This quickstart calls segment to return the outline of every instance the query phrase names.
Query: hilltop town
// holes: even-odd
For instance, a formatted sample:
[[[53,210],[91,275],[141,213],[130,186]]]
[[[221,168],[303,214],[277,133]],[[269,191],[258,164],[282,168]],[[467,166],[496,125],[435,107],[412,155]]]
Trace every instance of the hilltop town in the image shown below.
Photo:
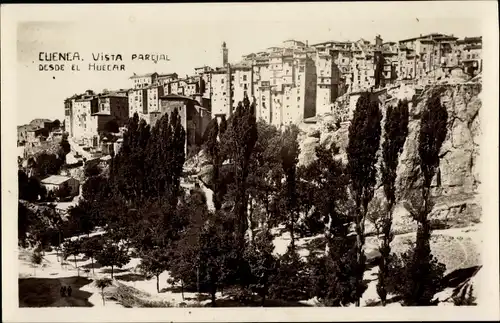
[[[314,44],[293,39],[230,61],[230,46],[222,42],[220,66],[194,67],[194,75],[182,77],[174,71],[130,75],[128,88],[107,90],[97,93],[90,89],[64,99],[64,120],[37,119],[18,128],[19,170],[19,298],[21,307],[58,306],[100,306],[121,307],[274,306],[385,306],[476,305],[480,299],[475,288],[481,272],[481,206],[477,198],[480,179],[476,158],[479,153],[482,60],[482,37],[460,38],[450,35],[435,33],[387,43],[379,35],[372,41],[331,41]],[[48,286],[50,297],[38,297],[39,285]],[[72,286],[78,294],[65,294],[66,285]]]
[[[174,72],[166,74],[153,72],[143,75],[131,75],[130,88],[96,93],[91,90],[67,98],[64,103],[65,118],[63,122],[64,129],[75,142],[94,151],[107,151],[102,134],[107,123],[112,122],[122,127],[135,112],[151,126],[172,106],[190,106],[196,112],[188,117],[185,126],[192,135],[188,140],[190,144],[198,143],[201,134],[211,118],[229,118],[237,103],[247,96],[256,103],[256,117],[276,126],[312,120],[317,116],[333,112],[335,101],[357,92],[366,91],[402,84],[422,88],[427,85],[453,78],[468,79],[480,74],[482,67],[482,37],[458,39],[452,35],[435,33],[387,43],[378,35],[373,42],[362,39],[350,42],[329,41],[316,44],[294,40],[284,41],[282,45],[270,48],[243,56],[237,63],[229,62],[230,47],[223,43],[221,47],[221,67],[204,66],[194,69],[194,75],[183,77]],[[26,139],[31,142],[39,140],[40,131],[34,135],[39,127],[30,127],[31,134]],[[18,142],[25,141],[26,126],[18,128]]]

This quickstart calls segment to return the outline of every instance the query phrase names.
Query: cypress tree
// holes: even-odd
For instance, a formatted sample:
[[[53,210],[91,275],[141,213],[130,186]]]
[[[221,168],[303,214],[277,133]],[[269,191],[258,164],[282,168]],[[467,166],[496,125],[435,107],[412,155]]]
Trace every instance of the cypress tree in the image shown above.
[[[381,299],[383,305],[386,305],[387,290],[386,281],[389,277],[388,268],[388,264],[391,250],[390,246],[393,236],[391,229],[392,223],[392,213],[396,201],[395,190],[396,172],[398,164],[398,158],[403,148],[408,132],[408,101],[399,101],[397,107],[389,106],[386,114],[386,118],[384,128],[383,157],[381,170],[382,176],[382,182],[387,202],[385,212],[382,216],[381,220],[382,232],[382,242],[379,249],[381,254],[378,277],[377,292]]]
[[[421,202],[414,217],[418,224],[416,245],[413,254],[413,258],[410,267],[410,289],[405,298],[405,304],[412,306],[430,306],[434,295],[439,289],[439,277],[442,277],[444,270],[443,265],[437,263],[430,250],[430,238],[431,230],[428,216],[432,209],[432,199],[430,194],[430,190],[433,178],[439,166],[439,152],[447,134],[447,126],[448,114],[445,107],[441,105],[439,92],[435,92],[429,100],[422,115],[419,136],[419,146],[418,151],[420,159],[420,166],[423,176],[423,182],[421,192]]]
[[[371,99],[369,93],[364,93],[358,100],[355,109],[353,119],[349,128],[349,141],[347,149],[348,165],[348,171],[350,178],[350,183],[351,193],[355,203],[354,218],[357,239],[356,243],[357,267],[354,274],[358,285],[356,306],[359,306],[359,300],[364,290],[363,285],[363,277],[366,259],[364,254],[363,247],[365,240],[364,232],[365,228],[365,217],[367,213],[368,205],[374,194],[374,188],[376,181],[376,170],[375,166],[377,159],[376,154],[379,148],[381,128],[380,124],[382,117],[377,101]]]

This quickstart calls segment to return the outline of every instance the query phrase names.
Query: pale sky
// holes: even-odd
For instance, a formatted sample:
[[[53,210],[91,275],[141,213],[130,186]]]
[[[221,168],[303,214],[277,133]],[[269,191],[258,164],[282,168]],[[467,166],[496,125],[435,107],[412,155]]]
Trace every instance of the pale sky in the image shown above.
[[[485,26],[480,19],[481,14],[476,1],[468,2],[454,2],[320,3],[206,4],[185,4],[98,6],[84,5],[60,6],[48,5],[19,10],[17,29],[17,98],[18,124],[27,123],[35,118],[64,119],[64,98],[89,89],[97,91],[132,87],[128,79],[133,73],[160,72],[175,72],[182,76],[194,74],[194,67],[206,65],[214,67],[221,65],[220,45],[225,40],[229,49],[229,62],[236,62],[242,55],[263,50],[271,46],[278,46],[286,39],[308,40],[309,44],[332,40],[357,40],[362,37],[373,42],[378,33],[386,41],[394,41],[433,32],[452,34],[458,37],[483,35]],[[80,63],[82,72],[38,72],[38,55],[42,52],[79,52],[85,61]],[[122,54],[126,72],[91,72],[86,70],[94,52]],[[161,53],[169,56],[170,62],[131,63],[130,58],[132,53]]]

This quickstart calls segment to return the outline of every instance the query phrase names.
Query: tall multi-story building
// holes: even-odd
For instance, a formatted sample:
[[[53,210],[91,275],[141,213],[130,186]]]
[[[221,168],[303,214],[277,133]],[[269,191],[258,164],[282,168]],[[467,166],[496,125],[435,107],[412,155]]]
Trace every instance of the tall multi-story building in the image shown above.
[[[467,37],[462,40],[457,41],[456,49],[456,53],[459,64],[463,65],[464,69],[466,73],[473,76],[477,74],[482,71],[482,37]]]
[[[146,95],[147,97],[147,111],[144,113],[147,113],[151,111],[158,111],[159,109],[159,100],[164,94],[164,86],[158,85],[152,85],[146,89],[147,91]]]
[[[97,94],[90,90],[82,94],[73,96],[65,100],[65,125],[68,136],[87,145],[95,147],[99,145],[100,141],[100,134],[106,130],[106,126],[108,122],[113,121],[120,127],[126,124],[129,114],[129,100],[125,90],[113,91]]]
[[[293,40],[284,41],[284,46],[268,48],[265,52],[253,53],[245,56],[241,62],[234,64],[226,63],[225,67],[219,68],[212,72],[212,116],[219,116],[224,115],[228,118],[239,101],[242,101],[245,96],[256,103],[256,116],[268,122],[279,126],[297,121],[307,117],[314,116],[316,111],[316,86],[317,80],[316,67],[314,59],[315,51],[302,42]],[[228,49],[224,43],[221,50],[227,54]]]
[[[158,85],[162,85],[162,86],[177,79],[178,78],[178,74],[176,73],[170,73],[166,74],[158,74],[155,84],[156,82]]]
[[[212,94],[211,101],[211,107],[212,117],[220,117],[225,116],[227,117],[231,115],[233,106],[231,91],[231,76],[230,67],[224,68],[219,68],[212,71],[211,92]]]
[[[146,119],[148,118],[148,88],[142,88],[140,89],[131,89],[128,94],[129,110],[129,115],[130,117],[137,113],[139,118]]]
[[[132,84],[134,89],[139,89],[148,87],[157,83],[158,75],[159,77],[158,73],[154,72],[155,73],[149,73],[141,75],[137,75],[134,73],[135,74],[129,78],[132,82]]]

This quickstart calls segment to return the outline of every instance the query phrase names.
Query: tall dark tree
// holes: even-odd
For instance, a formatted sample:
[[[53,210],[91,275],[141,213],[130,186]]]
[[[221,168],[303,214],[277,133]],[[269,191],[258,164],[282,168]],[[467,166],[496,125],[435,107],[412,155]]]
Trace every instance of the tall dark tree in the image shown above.
[[[198,188],[194,188],[190,193],[189,197],[182,202],[179,213],[189,214],[189,222],[186,228],[182,232],[179,239],[174,243],[172,259],[169,269],[172,277],[172,282],[180,282],[182,287],[186,286],[187,288],[194,289],[199,293],[201,283],[204,282],[204,272],[199,270],[203,268],[200,259],[201,242],[200,238],[210,214],[209,214],[206,202],[206,197],[203,191]]]
[[[94,274],[95,273],[94,268],[94,260],[96,256],[100,251],[102,248],[102,241],[99,236],[95,236],[93,237],[87,238],[82,241],[82,245],[81,247],[82,251],[85,255],[91,259],[92,270]]]
[[[430,98],[422,114],[419,136],[419,144],[418,151],[420,159],[420,166],[423,176],[423,180],[421,192],[421,199],[413,205],[414,209],[413,215],[418,224],[416,245],[413,252],[412,263],[408,266],[410,270],[410,287],[404,298],[405,305],[416,306],[424,306],[431,305],[433,296],[440,286],[436,282],[436,276],[442,276],[444,269],[433,270],[435,261],[430,249],[430,241],[431,229],[428,216],[431,211],[433,206],[431,194],[430,192],[432,181],[439,167],[439,152],[447,134],[447,128],[448,114],[446,108],[441,103],[440,92],[435,92]]]
[[[273,238],[267,229],[258,233],[253,244],[249,248],[246,254],[246,259],[249,265],[250,273],[251,275],[250,288],[256,292],[261,298],[261,305],[264,306],[267,297],[269,293],[269,289],[272,283],[273,278],[277,271],[277,260],[273,254],[274,249]]]
[[[234,172],[234,183],[233,187],[234,207],[236,217],[239,240],[238,248],[241,255],[243,255],[245,244],[245,236],[248,228],[247,209],[248,203],[247,180],[249,172],[250,160],[258,135],[257,130],[256,119],[254,113],[254,105],[251,105],[247,96],[243,101],[239,103],[233,115],[228,122],[228,128],[224,133],[222,141],[224,142],[224,155],[230,159]]]
[[[297,166],[300,150],[297,138],[299,130],[296,126],[291,126],[286,128],[282,135],[282,140],[280,154],[282,167],[285,177],[286,187],[283,196],[285,200],[286,223],[289,229],[291,240],[291,245],[292,253],[295,249],[295,235],[296,223],[298,216],[297,180]]]
[[[408,101],[399,101],[397,107],[389,106],[386,113],[384,128],[383,156],[381,169],[384,191],[387,202],[385,211],[380,218],[380,222],[382,237],[381,245],[379,249],[381,254],[378,277],[377,292],[381,299],[383,305],[385,306],[387,297],[386,282],[388,275],[388,263],[390,260],[390,255],[391,251],[390,244],[393,238],[393,234],[391,229],[392,223],[392,214],[394,206],[396,202],[395,187],[395,183],[397,174],[398,160],[399,156],[403,149],[408,133]]]
[[[106,239],[103,244],[102,249],[96,254],[95,258],[102,266],[111,266],[111,279],[113,279],[114,273],[114,268],[116,267],[120,268],[127,264],[131,260],[127,249],[124,245],[119,245],[112,240],[114,239]]]
[[[359,299],[361,296],[362,284],[366,258],[364,254],[363,247],[365,240],[365,217],[367,213],[368,205],[374,194],[374,188],[376,181],[376,169],[377,153],[380,143],[381,123],[382,115],[378,105],[378,101],[372,99],[368,93],[364,93],[357,101],[352,121],[349,127],[349,141],[347,149],[348,165],[348,171],[350,178],[350,182],[351,194],[354,200],[355,207],[354,214],[354,218],[357,240],[356,246],[357,254],[357,263],[358,267],[354,274],[359,285],[356,305],[359,306]]]
[[[251,157],[248,181],[248,189],[251,205],[249,212],[250,224],[257,220],[260,224],[260,228],[263,226],[269,230],[271,226],[271,216],[274,217],[273,206],[279,199],[279,194],[281,190],[281,181],[283,177],[283,171],[281,163],[281,137],[277,128],[263,121],[258,121],[257,125],[258,131],[258,138]]]
[[[75,265],[75,269],[78,269],[77,256],[81,253],[83,252],[82,247],[82,243],[83,242],[78,239],[73,239],[75,240],[70,240],[64,243],[63,250],[63,256],[66,260],[69,256],[73,256],[74,263]],[[79,274],[79,269],[78,271]]]
[[[55,128],[59,128],[61,125],[61,123],[59,119],[55,119],[52,123],[52,126]]]
[[[213,196],[213,201],[215,210],[218,211],[222,208],[222,203],[225,191],[222,186],[224,184],[221,175],[221,170],[224,159],[223,155],[221,139],[227,127],[225,119],[221,120],[221,125],[219,126],[216,118],[212,119],[207,128],[204,135],[204,146],[212,165],[212,177],[211,179],[214,193]]]
[[[24,171],[18,169],[18,189],[19,199],[24,200],[31,202],[34,202],[45,197],[46,191],[44,187],[40,184],[39,180],[35,177],[28,177]]]
[[[60,159],[65,161],[65,156],[71,151],[71,147],[68,141],[68,136],[67,134],[63,134],[59,147],[58,154]]]
[[[290,301],[296,301],[306,299],[310,293],[309,289],[310,287],[308,280],[307,264],[305,262],[300,256],[296,250],[294,250],[289,246],[286,252],[278,258],[276,273],[272,277],[271,285],[269,291],[270,297],[274,299],[278,299]]]
[[[242,258],[239,253],[238,246],[240,242],[240,238],[238,232],[234,232],[233,229],[237,223],[237,219],[231,214],[227,214],[222,211],[217,214],[213,214],[209,217],[212,219],[207,222],[199,237],[198,266],[200,280],[206,285],[211,296],[212,306],[216,306],[216,293],[219,288],[228,285],[233,285],[238,282],[237,276],[241,267],[242,262]]]
[[[318,255],[311,254],[309,258],[312,292],[311,297],[315,296],[324,304],[328,306],[345,306],[356,301],[359,288],[357,282],[354,278],[357,262],[355,245],[356,241],[350,230],[351,216],[348,201],[347,191],[348,177],[340,160],[336,159],[334,155],[339,151],[334,145],[329,150],[320,145],[316,150],[317,159],[307,167],[307,177],[312,185],[310,189],[313,193],[312,198],[315,209],[322,221],[327,251]]]

